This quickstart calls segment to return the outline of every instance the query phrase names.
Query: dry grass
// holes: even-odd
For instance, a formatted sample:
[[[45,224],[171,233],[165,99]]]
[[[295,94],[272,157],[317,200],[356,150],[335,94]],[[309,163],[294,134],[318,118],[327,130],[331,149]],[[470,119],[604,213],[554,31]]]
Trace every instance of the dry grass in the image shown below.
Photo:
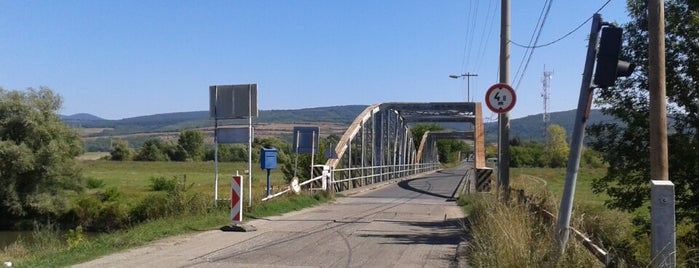
[[[525,206],[512,203],[508,204],[497,201],[493,194],[483,194],[472,199],[471,210],[469,217],[470,229],[472,236],[470,262],[475,267],[605,267],[579,244],[574,241],[568,244],[565,255],[560,258],[555,248],[554,237],[555,223],[540,219]]]

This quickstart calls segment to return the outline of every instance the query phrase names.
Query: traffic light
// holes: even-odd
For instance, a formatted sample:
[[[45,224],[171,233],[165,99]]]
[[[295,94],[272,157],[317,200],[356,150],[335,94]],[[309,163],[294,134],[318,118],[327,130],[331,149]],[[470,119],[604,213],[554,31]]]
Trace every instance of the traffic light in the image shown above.
[[[635,64],[620,60],[619,59],[622,43],[622,28],[611,26],[602,28],[602,31],[597,54],[597,60],[593,83],[598,87],[602,88],[616,85],[615,84],[617,77],[628,77],[634,71]]]

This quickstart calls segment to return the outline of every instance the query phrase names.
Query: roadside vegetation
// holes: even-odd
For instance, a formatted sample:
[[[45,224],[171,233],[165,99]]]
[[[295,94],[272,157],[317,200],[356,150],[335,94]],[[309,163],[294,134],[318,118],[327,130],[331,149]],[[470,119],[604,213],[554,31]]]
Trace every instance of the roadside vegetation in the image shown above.
[[[74,206],[70,213],[59,221],[32,221],[33,234],[0,250],[0,260],[11,260],[17,267],[49,267],[64,266],[82,262],[123,249],[139,246],[149,242],[170,236],[219,228],[230,223],[230,209],[227,203],[222,203],[216,208],[213,204],[213,162],[132,162],[91,160],[78,162],[78,167],[84,171],[87,190],[69,197]],[[260,218],[296,210],[333,200],[323,194],[288,195],[265,202],[258,201],[263,197],[266,183],[261,170],[253,170],[253,207],[245,206],[245,220]],[[247,168],[247,163],[238,162],[221,164],[219,198],[230,198],[230,188],[229,175]],[[286,185],[280,172],[273,172],[272,180],[277,188]],[[247,192],[243,198],[247,202]]]

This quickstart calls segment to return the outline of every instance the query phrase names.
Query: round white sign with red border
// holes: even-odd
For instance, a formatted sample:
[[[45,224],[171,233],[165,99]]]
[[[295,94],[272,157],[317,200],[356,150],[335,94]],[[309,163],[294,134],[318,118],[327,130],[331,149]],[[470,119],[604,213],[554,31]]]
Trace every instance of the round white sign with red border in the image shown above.
[[[500,83],[492,86],[487,90],[486,95],[486,104],[490,110],[496,113],[502,113],[509,112],[514,106],[516,102],[516,96],[515,92],[509,85]]]

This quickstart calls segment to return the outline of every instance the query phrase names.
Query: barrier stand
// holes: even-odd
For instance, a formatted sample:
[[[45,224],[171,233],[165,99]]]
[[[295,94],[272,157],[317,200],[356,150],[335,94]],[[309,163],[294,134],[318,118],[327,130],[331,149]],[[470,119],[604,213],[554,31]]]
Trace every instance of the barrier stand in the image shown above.
[[[242,224],[243,220],[243,181],[243,177],[237,174],[234,176],[232,176],[231,185],[231,224],[226,226],[221,227],[221,230],[224,231],[243,232],[256,231],[256,227],[250,225]]]

